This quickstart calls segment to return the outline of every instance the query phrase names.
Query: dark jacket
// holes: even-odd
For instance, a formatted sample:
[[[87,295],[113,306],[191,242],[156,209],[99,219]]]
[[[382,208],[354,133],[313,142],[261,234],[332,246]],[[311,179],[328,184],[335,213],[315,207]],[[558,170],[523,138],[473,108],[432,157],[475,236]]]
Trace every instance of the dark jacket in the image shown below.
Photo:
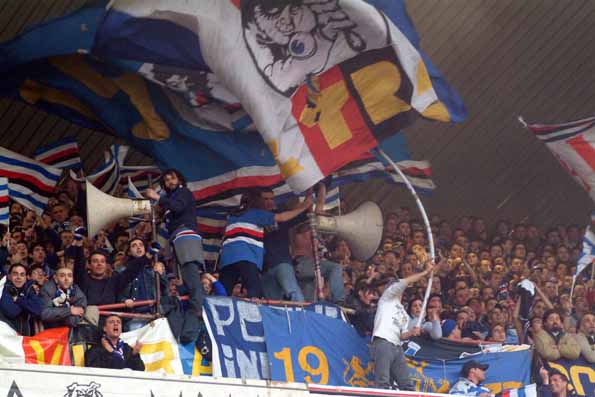
[[[263,241],[264,245],[264,255],[263,262],[265,271],[273,268],[282,263],[292,264],[292,258],[289,249],[290,244],[289,237],[289,232],[291,228],[307,220],[307,214],[305,212],[286,222],[280,222],[274,230],[266,230]]]
[[[85,366],[98,368],[119,369],[128,368],[139,371],[144,371],[145,367],[143,362],[139,354],[133,354],[132,348],[128,344],[124,343],[123,348],[124,356],[124,360],[121,360],[116,353],[111,353],[106,350],[101,343],[98,343],[85,353]]]
[[[19,289],[10,281],[6,281],[0,300],[0,313],[4,321],[5,321],[20,334],[25,336],[29,336],[33,334],[30,324],[31,318],[38,318],[41,314],[42,303],[40,299],[33,288],[33,281],[27,281],[23,287]]]
[[[165,223],[171,238],[173,238],[173,232],[181,226],[184,226],[196,231],[195,199],[192,193],[187,187],[179,186],[177,189],[164,195],[162,195],[158,203],[166,212],[165,215]]]
[[[65,303],[60,306],[55,306],[53,301],[56,297],[57,285],[54,280],[47,281],[41,290],[40,295],[42,302],[42,307],[41,318],[46,328],[50,328],[63,326],[74,327],[79,323],[82,318],[81,316],[71,315],[69,306],[81,307],[86,310],[87,304],[87,300],[81,289],[75,284],[73,284],[73,293],[70,299],[70,306],[67,305]]]
[[[150,260],[145,267],[134,278],[131,283],[127,285],[119,295],[118,300],[122,302],[128,299],[132,299],[133,301],[150,300],[156,299],[155,274]],[[159,275],[161,295],[164,298],[167,294],[167,278],[163,275]],[[145,307],[139,307],[132,310],[135,312],[149,312],[151,309],[150,305]],[[126,266],[135,258],[130,257]]]
[[[147,257],[134,258],[128,262],[127,268],[121,273],[114,272],[112,276],[101,279],[95,279],[90,276],[86,269],[86,262],[82,247],[71,246],[67,248],[65,255],[74,258],[75,263],[74,268],[74,281],[81,289],[87,298],[87,305],[99,305],[116,303],[118,294],[122,292],[128,285],[146,265],[149,261]]]
[[[374,321],[376,312],[376,308],[365,304],[356,298],[351,306],[355,309],[354,313],[348,316],[351,322],[356,330],[360,336],[364,336],[371,337],[373,333],[374,325]]]

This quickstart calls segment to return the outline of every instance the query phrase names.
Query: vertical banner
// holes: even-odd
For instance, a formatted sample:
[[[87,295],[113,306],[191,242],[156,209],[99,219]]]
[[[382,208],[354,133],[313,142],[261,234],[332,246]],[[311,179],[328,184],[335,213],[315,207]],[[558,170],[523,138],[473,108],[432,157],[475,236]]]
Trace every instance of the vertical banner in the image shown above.
[[[595,364],[587,362],[582,356],[575,360],[560,360],[553,362],[549,362],[550,367],[556,369],[565,374],[577,395],[582,396],[595,396]]]

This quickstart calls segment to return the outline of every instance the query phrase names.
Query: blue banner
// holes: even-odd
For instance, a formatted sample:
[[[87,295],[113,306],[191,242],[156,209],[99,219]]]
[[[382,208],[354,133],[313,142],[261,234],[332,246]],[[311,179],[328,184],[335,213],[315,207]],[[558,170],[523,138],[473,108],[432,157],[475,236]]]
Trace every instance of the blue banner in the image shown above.
[[[254,379],[270,379],[270,369],[262,317],[259,309],[262,305],[242,300],[238,300],[227,297],[207,297],[204,304],[204,316],[211,338],[213,349],[213,376]],[[323,303],[317,303],[305,307],[306,310],[315,312],[336,319],[342,318],[340,310],[334,305]],[[283,310],[290,312],[303,309],[289,307]]]
[[[277,381],[301,382],[341,386],[368,387],[373,384],[373,366],[370,362],[366,342],[358,334],[352,326],[342,321],[311,312],[287,312],[282,308],[264,307],[260,308],[266,339],[266,344],[271,365],[271,379]]]
[[[517,351],[485,353],[475,354],[463,359],[449,360],[441,360],[419,359],[409,356],[407,360],[416,390],[424,392],[441,393],[447,393],[460,377],[460,372],[465,362],[475,360],[489,365],[485,384],[494,394],[509,389],[518,389],[530,383],[530,375],[532,355],[530,349]]]
[[[550,367],[558,370],[567,376],[573,388],[578,395],[583,396],[595,396],[595,364],[587,362],[582,356],[576,360],[560,360],[553,362],[549,362]]]

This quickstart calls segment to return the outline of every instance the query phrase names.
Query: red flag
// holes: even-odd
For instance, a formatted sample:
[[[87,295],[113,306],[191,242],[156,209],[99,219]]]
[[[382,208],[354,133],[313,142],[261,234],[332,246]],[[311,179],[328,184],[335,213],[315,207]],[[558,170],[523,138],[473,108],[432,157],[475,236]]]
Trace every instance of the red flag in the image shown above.
[[[53,328],[42,332],[32,337],[23,337],[22,343],[25,356],[25,363],[38,364],[66,365],[71,366],[71,361],[68,345],[69,327],[62,327],[60,328]]]

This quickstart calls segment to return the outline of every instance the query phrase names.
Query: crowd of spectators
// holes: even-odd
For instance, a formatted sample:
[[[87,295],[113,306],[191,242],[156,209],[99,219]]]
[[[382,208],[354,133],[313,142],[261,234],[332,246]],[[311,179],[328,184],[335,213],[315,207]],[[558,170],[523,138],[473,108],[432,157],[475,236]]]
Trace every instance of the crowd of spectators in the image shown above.
[[[582,248],[583,227],[576,225],[556,225],[544,230],[534,225],[501,220],[491,230],[482,218],[469,216],[450,221],[433,214],[429,220],[437,254],[430,296],[420,331],[416,330],[429,277],[424,277],[405,287],[401,301],[410,317],[402,337],[422,333],[433,339],[443,338],[469,343],[533,344],[543,360],[575,359],[581,355],[589,362],[595,362],[595,292],[591,266],[579,275],[570,297],[577,260]],[[0,250],[0,272],[8,276],[0,300],[0,318],[24,335],[33,335],[40,321],[45,328],[67,325],[73,327],[81,323],[102,328],[96,306],[122,302],[131,313],[146,314],[155,309],[135,306],[134,301],[163,297],[161,312],[167,316],[176,335],[176,316],[184,310],[184,286],[173,274],[172,262],[151,260],[161,247],[151,244],[151,224],[147,221],[131,226],[125,218],[91,238],[84,234],[86,202],[81,185],[70,179],[65,179],[41,216],[15,202],[10,204],[10,233],[3,229]],[[348,241],[341,238],[325,236],[319,245],[324,280],[323,297],[355,310],[350,320],[362,335],[372,335],[377,303],[385,288],[394,281],[424,271],[429,260],[428,236],[422,222],[414,217],[410,209],[403,207],[386,214],[381,246],[371,259],[364,261],[353,258]],[[219,272],[204,273],[201,278],[205,293],[243,297],[306,301],[315,299],[311,229],[298,215],[305,209],[304,205],[289,210],[291,217],[277,211],[266,190],[252,207],[277,214],[267,218],[266,225],[280,223],[275,231],[265,226],[264,255],[243,281],[243,267],[232,268],[235,258],[228,260],[223,284],[218,281]],[[132,329],[146,323],[146,318],[124,321],[123,329]],[[532,284],[524,287],[523,280],[530,280]],[[276,260],[266,257],[272,252]]]

